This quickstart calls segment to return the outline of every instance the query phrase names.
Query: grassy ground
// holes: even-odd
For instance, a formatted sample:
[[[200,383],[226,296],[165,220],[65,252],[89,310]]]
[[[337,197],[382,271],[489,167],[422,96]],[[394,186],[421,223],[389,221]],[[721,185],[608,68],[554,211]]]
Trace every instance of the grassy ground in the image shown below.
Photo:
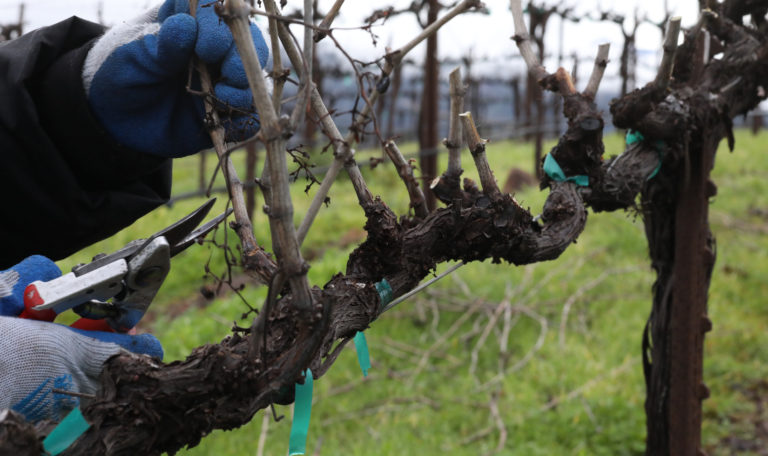
[[[309,454],[382,455],[398,454],[625,455],[643,454],[645,429],[643,407],[645,392],[640,359],[641,332],[650,307],[651,274],[641,222],[631,213],[591,214],[584,235],[556,261],[523,267],[485,263],[470,264],[384,316],[366,332],[374,366],[368,378],[362,379],[353,347],[343,354],[328,374],[315,383],[315,399],[308,443]],[[714,175],[720,190],[711,207],[712,228],[718,239],[718,258],[710,293],[710,315],[715,328],[706,338],[705,379],[713,394],[705,405],[704,442],[710,454],[764,455],[768,442],[768,382],[768,308],[765,304],[768,288],[768,160],[764,150],[765,138],[739,133],[734,154],[721,150]],[[173,269],[141,329],[155,333],[166,348],[166,361],[181,359],[195,346],[221,340],[247,308],[243,301],[260,307],[266,289],[247,285],[239,295],[226,291],[214,300],[205,300],[196,289],[215,286],[204,265],[216,276],[227,275],[221,250],[208,244],[193,247],[173,261]],[[323,209],[305,244],[304,254],[311,259],[310,282],[320,285],[343,268],[349,251],[364,238],[363,219],[348,181],[343,176],[331,191],[331,207]],[[277,407],[277,413],[287,418],[274,423],[268,411],[236,431],[216,431],[184,455],[222,455],[261,454],[286,454],[290,425],[291,407]],[[149,234],[201,204],[200,198],[155,211],[111,239],[60,263],[66,269],[100,251],[111,251],[133,238]],[[363,171],[374,190],[399,214],[407,210],[407,197],[387,165]],[[531,146],[506,142],[489,145],[489,158],[501,183],[511,166],[530,167]],[[196,188],[196,158],[176,161],[174,194]],[[533,187],[517,193],[517,198],[537,214],[545,195]],[[311,197],[303,195],[304,183],[295,184],[297,223]],[[257,239],[268,239],[265,215],[257,215]],[[622,138],[607,138],[608,155],[619,152]],[[236,246],[233,233],[220,230],[216,240]]]

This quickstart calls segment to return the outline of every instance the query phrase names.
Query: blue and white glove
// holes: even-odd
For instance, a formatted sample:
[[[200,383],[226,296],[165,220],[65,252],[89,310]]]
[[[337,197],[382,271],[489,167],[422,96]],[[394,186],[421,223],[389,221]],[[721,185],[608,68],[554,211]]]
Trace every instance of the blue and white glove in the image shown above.
[[[113,333],[79,330],[58,324],[26,319],[14,318],[24,309],[23,294],[27,284],[35,280],[49,280],[59,276],[60,272],[56,264],[43,256],[32,256],[10,269],[0,272],[0,409],[11,409],[24,415],[27,420],[35,422],[44,419],[60,420],[71,410],[79,405],[80,399],[65,392],[94,394],[99,386],[98,379],[104,363],[111,356],[129,351],[159,358],[163,356],[162,346],[154,336],[147,334],[135,336]]]
[[[238,141],[254,135],[261,126],[252,106],[252,99],[242,62],[237,52],[229,29],[216,14],[210,1],[201,0],[194,19],[189,13],[188,0],[166,0],[163,4],[132,20],[114,27],[98,40],[88,54],[83,69],[83,82],[90,105],[96,117],[116,141],[135,150],[166,157],[178,157],[193,154],[212,145],[205,126],[203,101],[200,95],[189,93],[187,89],[190,58],[195,54],[213,69],[213,73],[220,76],[214,88],[219,107],[228,110],[222,114],[228,141]],[[265,67],[269,57],[269,49],[258,27],[253,23],[251,31],[261,66]]]

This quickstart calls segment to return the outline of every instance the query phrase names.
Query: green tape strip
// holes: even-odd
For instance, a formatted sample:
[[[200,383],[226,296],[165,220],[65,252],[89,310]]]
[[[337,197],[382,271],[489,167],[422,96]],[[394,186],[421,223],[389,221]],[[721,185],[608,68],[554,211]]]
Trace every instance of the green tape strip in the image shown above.
[[[65,450],[81,436],[91,425],[83,417],[79,407],[71,411],[53,430],[43,441],[44,450],[52,456],[56,456]]]
[[[553,180],[560,182],[565,181],[569,181],[581,186],[585,187],[589,185],[589,178],[585,175],[578,175],[566,177],[563,171],[551,153],[545,157],[543,169],[548,176]]]
[[[629,130],[627,131],[626,138],[626,143],[627,145],[631,145],[642,141],[645,139],[641,132],[634,130]]]
[[[375,287],[379,294],[381,303],[381,308],[385,307],[388,304],[392,301],[393,297],[393,291],[390,285],[386,279],[383,279],[379,282],[375,283]]]
[[[305,372],[305,380],[303,384],[296,383],[295,392],[294,413],[289,440],[289,455],[304,455],[306,450],[306,443],[309,427],[311,414],[313,390],[313,378],[311,370],[307,369]]]
[[[662,159],[661,152],[657,152],[659,153],[659,160],[657,165],[650,175],[645,180],[649,180],[656,176],[659,172],[661,168],[662,163]]]
[[[354,342],[357,354],[358,361],[362,372],[364,377],[367,377],[368,371],[371,367],[369,352],[367,341],[364,332],[357,332],[354,338]]]
[[[658,163],[656,167],[652,172],[645,180],[649,180],[656,176],[660,171],[663,159],[663,153],[665,145],[665,142],[661,140],[657,140],[653,142],[653,146],[656,150],[658,154],[659,159]],[[644,136],[641,132],[633,130],[628,130],[626,136],[626,144],[629,146],[645,140]]]

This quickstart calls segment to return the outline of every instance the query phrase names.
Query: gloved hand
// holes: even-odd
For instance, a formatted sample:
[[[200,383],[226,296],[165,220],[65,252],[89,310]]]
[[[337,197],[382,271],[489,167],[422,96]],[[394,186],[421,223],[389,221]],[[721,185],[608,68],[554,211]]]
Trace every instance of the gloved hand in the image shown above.
[[[221,76],[214,88],[220,107],[230,107],[223,117],[228,140],[237,141],[254,135],[261,126],[252,106],[252,99],[242,63],[228,27],[217,16],[210,1],[200,0],[195,19],[189,15],[188,0],[166,0],[162,5],[133,20],[114,27],[98,40],[87,56],[83,70],[83,81],[90,105],[95,115],[115,140],[131,148],[148,153],[168,157],[179,157],[195,153],[212,145],[204,123],[203,98],[187,91],[189,65],[193,52]],[[255,23],[250,29],[262,68],[267,64],[269,49]]]
[[[147,334],[135,336],[114,333],[80,330],[53,323],[15,318],[24,309],[23,294],[27,284],[35,280],[49,280],[61,275],[58,267],[50,260],[41,256],[32,256],[10,269],[0,272],[0,410],[9,408],[24,415],[27,420],[36,421],[43,419],[60,420],[72,409],[79,405],[78,397],[55,391],[94,394],[99,386],[98,379],[104,362],[109,358],[126,350],[159,358],[163,356],[162,346],[154,336]]]

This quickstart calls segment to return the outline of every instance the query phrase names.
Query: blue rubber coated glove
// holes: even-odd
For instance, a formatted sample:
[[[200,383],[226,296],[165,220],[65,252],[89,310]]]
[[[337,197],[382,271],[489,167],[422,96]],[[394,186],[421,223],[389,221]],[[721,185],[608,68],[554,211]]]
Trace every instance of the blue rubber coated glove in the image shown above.
[[[154,336],[147,334],[135,336],[123,334],[79,330],[53,323],[15,318],[23,309],[23,294],[27,284],[35,280],[50,280],[60,275],[59,268],[50,260],[41,256],[32,256],[10,269],[0,272],[0,410],[10,408],[22,414],[30,421],[45,419],[59,420],[80,403],[80,399],[65,392],[94,394],[99,388],[98,379],[105,361],[116,354],[131,352],[162,358],[163,352],[161,344]]]
[[[237,52],[229,29],[216,14],[210,2],[200,1],[195,18],[189,15],[188,0],[166,0],[163,4],[132,20],[110,29],[89,52],[83,68],[83,81],[90,105],[95,115],[114,139],[121,144],[143,152],[166,157],[178,157],[192,154],[212,146],[204,121],[204,109],[202,97],[187,90],[191,57],[195,54],[220,76],[214,89],[229,141],[239,141],[254,135],[261,126],[252,105],[252,99],[242,62]],[[253,23],[251,33],[262,67],[266,66],[269,56],[269,49],[258,27]],[[199,90],[199,84],[193,81],[193,86]]]

